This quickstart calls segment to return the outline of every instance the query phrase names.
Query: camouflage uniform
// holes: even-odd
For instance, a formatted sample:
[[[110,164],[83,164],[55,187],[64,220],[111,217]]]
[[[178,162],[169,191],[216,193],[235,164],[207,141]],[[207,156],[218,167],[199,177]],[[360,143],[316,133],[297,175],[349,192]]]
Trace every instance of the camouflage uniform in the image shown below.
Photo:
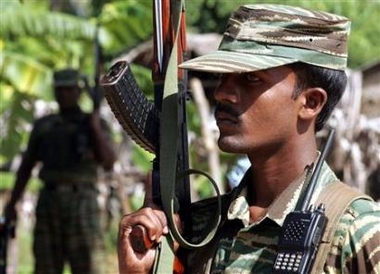
[[[98,192],[96,187],[97,171],[97,165],[92,147],[91,131],[89,123],[89,116],[78,108],[69,113],[53,114],[37,120],[32,131],[25,157],[30,157],[33,162],[37,161],[43,164],[39,176],[44,185],[40,193],[36,209],[36,222],[34,234],[34,242],[33,249],[36,262],[35,273],[62,273],[65,260],[69,262],[73,273],[105,273],[102,269],[104,262],[103,256],[104,252],[102,233],[100,225],[100,214],[97,200]]]
[[[286,214],[294,209],[302,188],[306,173],[303,174],[285,189],[282,195],[272,203],[267,212],[259,221],[249,224],[249,214],[246,196],[248,191],[247,186],[250,181],[250,169],[238,187],[228,194],[222,197],[222,224],[214,240],[206,247],[187,254],[187,264],[190,273],[271,273],[277,253],[277,244],[280,231]],[[324,268],[324,273],[379,273],[380,252],[371,248],[380,246],[380,207],[374,202],[359,198],[348,207],[340,220],[334,236],[333,244],[328,255]],[[202,238],[202,234],[210,221],[214,216],[216,209],[215,199],[210,200],[202,201],[194,205],[194,236],[193,241],[198,241]],[[313,196],[312,203],[316,199],[323,188],[337,179],[329,167],[325,164],[321,172],[320,178]]]
[[[345,70],[347,62],[347,38],[350,26],[349,20],[342,16],[283,5],[242,5],[231,17],[218,50],[182,63],[180,68],[215,73],[244,73],[267,69],[299,62],[336,70]],[[279,234],[286,214],[293,210],[298,199],[305,175],[304,173],[295,181],[271,204],[266,213],[259,221],[250,224],[247,198],[248,187],[251,182],[249,169],[240,185],[222,197],[222,223],[215,238],[204,248],[190,252],[180,249],[179,254],[183,255],[189,273],[271,273],[277,251],[276,251]],[[373,202],[362,199],[352,202],[340,220],[336,230],[332,246],[328,254],[324,269],[324,273],[380,273],[380,208]],[[196,242],[203,238],[202,233],[217,211],[215,199],[211,199],[194,204],[194,240]],[[337,178],[325,163],[313,199],[315,199],[323,188]]]

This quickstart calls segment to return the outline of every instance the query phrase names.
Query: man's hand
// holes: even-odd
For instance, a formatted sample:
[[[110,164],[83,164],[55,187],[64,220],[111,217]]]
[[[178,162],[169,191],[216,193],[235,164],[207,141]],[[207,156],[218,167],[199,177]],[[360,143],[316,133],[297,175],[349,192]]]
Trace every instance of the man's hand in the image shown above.
[[[150,273],[152,267],[154,262],[156,245],[161,241],[163,235],[167,235],[168,231],[165,214],[160,210],[149,207],[145,207],[136,212],[125,216],[120,223],[119,232],[118,249],[119,271],[121,273]],[[129,237],[133,227],[137,225],[143,225],[150,240],[154,243],[151,249],[149,249],[144,253],[135,252],[132,248],[131,242]]]
[[[97,130],[101,131],[103,130],[101,126],[101,119],[99,109],[95,110],[90,114],[90,124],[92,129],[96,131]]]
[[[113,145],[110,139],[102,125],[100,114],[98,109],[92,112],[90,116],[90,126],[92,130],[92,137],[94,142],[94,146],[93,148],[96,160],[101,164],[106,171],[112,170],[114,162],[115,162],[117,157],[114,150]]]
[[[145,193],[144,207],[136,212],[124,216],[120,223],[119,229],[118,250],[119,271],[121,274],[126,273],[150,273],[154,263],[155,253],[155,247],[161,240],[164,235],[168,234],[169,230],[167,224],[165,213],[157,207],[153,202],[152,197],[152,177],[149,173],[145,186]],[[137,226],[140,225],[144,228],[148,238],[153,244],[151,249],[149,249],[144,253],[139,253],[133,250],[131,243],[131,239],[130,235],[133,227]]]

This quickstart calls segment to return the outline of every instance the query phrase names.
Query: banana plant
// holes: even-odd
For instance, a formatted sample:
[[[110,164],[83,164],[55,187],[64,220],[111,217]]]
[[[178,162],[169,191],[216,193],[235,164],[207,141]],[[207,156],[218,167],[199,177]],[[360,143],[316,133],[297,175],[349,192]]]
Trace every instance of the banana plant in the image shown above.
[[[150,1],[143,1],[132,0],[106,3],[96,16],[81,17],[70,14],[49,10],[45,1],[41,1],[39,6],[35,1],[26,2],[8,2],[2,3],[2,28],[0,28],[0,90],[0,128],[0,162],[8,160],[21,151],[30,130],[31,123],[34,119],[34,104],[37,100],[52,101],[52,75],[54,70],[65,67],[79,67],[84,74],[92,75],[94,62],[93,45],[97,23],[99,27],[99,40],[104,52],[111,58],[142,41],[148,39],[152,32],[150,28],[141,28],[144,23],[151,20]]]

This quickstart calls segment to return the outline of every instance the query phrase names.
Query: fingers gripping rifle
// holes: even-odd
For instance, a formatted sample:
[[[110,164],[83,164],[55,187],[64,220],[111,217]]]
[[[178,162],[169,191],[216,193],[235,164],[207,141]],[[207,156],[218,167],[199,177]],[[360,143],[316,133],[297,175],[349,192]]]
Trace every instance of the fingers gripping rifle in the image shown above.
[[[186,49],[184,5],[184,0],[154,0],[154,27],[155,31],[154,48],[154,54],[152,78],[154,82],[155,95],[154,102],[149,101],[139,88],[136,82],[127,62],[123,61],[114,64],[102,80],[106,98],[114,114],[124,129],[137,144],[156,155],[153,164],[153,198],[156,204],[160,206],[166,214],[171,234],[178,243],[186,248],[196,248],[209,242],[215,233],[216,229],[212,230],[201,243],[194,244],[190,243],[181,236],[173,218],[173,214],[176,210],[184,223],[185,229],[184,233],[188,238],[191,231],[190,200],[190,189],[188,179],[189,174],[196,173],[206,176],[216,186],[215,182],[205,173],[188,169],[188,162],[186,116],[186,73],[178,68],[178,64],[182,62],[183,56]],[[138,226],[133,229],[131,235],[132,244],[135,251],[143,253],[152,245],[145,232],[144,228]],[[213,221],[215,228],[219,224],[220,216]],[[218,200],[219,210],[220,214],[220,200]],[[168,243],[172,240],[169,235]]]

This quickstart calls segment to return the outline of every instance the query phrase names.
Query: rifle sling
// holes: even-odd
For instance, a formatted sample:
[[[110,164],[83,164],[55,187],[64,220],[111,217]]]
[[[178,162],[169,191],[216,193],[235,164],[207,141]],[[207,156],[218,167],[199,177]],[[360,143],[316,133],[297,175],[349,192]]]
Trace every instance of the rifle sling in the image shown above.
[[[177,151],[179,138],[178,111],[178,54],[178,39],[183,5],[183,1],[172,1],[175,3],[173,10],[175,21],[175,25],[177,30],[174,44],[169,59],[164,85],[164,91],[162,105],[162,110],[160,120],[160,187],[162,208],[166,215],[171,233],[165,238],[158,248],[153,273],[161,273],[165,274],[173,272],[174,253],[173,248],[173,238],[182,246],[186,248],[195,248],[203,246],[209,242],[214,237],[221,218],[221,201],[218,194],[218,202],[219,206],[217,215],[214,221],[209,223],[211,223],[208,234],[203,241],[198,244],[193,244],[186,241],[181,235],[174,221],[175,188],[177,180]],[[180,176],[185,176],[196,173],[206,176],[216,188],[217,193],[219,193],[215,182],[205,172],[190,170],[180,172]]]
[[[324,273],[323,270],[328,254],[330,250],[337,227],[340,219],[349,205],[354,201],[359,199],[363,199],[372,200],[369,196],[358,192],[338,180],[327,185],[322,191],[317,200],[316,205],[318,205],[321,203],[325,204],[326,210],[326,214],[328,221],[320,244],[318,250],[314,264],[311,273]]]

